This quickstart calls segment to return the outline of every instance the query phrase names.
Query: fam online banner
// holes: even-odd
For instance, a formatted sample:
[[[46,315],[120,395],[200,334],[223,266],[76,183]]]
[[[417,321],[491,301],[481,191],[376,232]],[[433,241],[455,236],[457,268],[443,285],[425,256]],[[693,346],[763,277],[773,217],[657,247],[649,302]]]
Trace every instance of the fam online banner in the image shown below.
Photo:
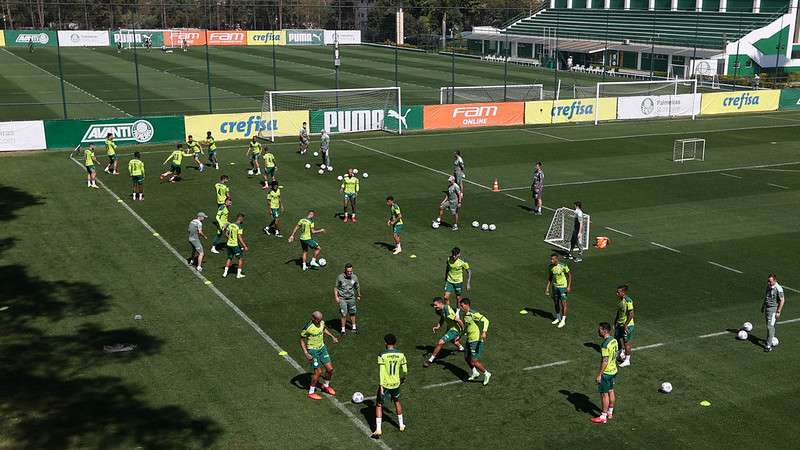
[[[309,122],[309,111],[281,111],[270,114],[258,112],[246,113],[216,114],[185,117],[185,132],[187,136],[191,135],[198,140],[206,137],[206,133],[210,131],[217,141],[225,140],[246,139],[256,135],[263,130],[271,135],[274,130],[274,136],[293,136],[298,134],[304,122]]]
[[[285,30],[264,30],[260,31],[246,31],[246,45],[251,46],[271,46],[275,45],[280,46],[286,45],[286,34]]]
[[[242,46],[247,44],[247,32],[241,30],[237,31],[223,30],[209,30],[207,33],[207,41],[209,46]]]
[[[200,29],[181,29],[179,30],[165,30],[163,33],[163,40],[165,45],[175,47],[180,47],[185,42],[187,46],[200,46],[206,44],[206,30]]]
[[[501,126],[520,125],[524,123],[525,102],[506,102],[504,103],[480,103],[439,105],[425,106],[423,118],[424,129],[471,128],[489,126]]]
[[[569,123],[599,120],[613,120],[617,118],[617,98],[601,98],[598,103],[596,98],[578,99],[551,101],[537,101],[525,103],[525,124],[532,124]]]
[[[768,111],[777,110],[780,102],[780,90],[752,90],[750,91],[735,91],[729,92],[707,93],[702,94],[701,109],[701,115]]]

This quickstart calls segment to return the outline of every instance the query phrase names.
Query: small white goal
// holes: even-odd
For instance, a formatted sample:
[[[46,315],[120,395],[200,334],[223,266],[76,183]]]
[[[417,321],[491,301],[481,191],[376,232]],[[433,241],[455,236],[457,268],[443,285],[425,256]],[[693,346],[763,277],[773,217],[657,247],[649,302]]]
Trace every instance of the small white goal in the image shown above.
[[[569,252],[574,250],[571,246],[572,236],[578,226],[575,210],[570,208],[562,207],[556,210],[553,217],[544,242]],[[583,213],[582,219],[583,233],[579,236],[577,245],[582,250],[588,250],[589,246],[589,238],[591,219],[589,214]]]
[[[705,151],[705,139],[693,138],[687,139],[678,139],[674,141],[673,152],[673,162],[683,162],[695,160],[698,161],[704,161]]]

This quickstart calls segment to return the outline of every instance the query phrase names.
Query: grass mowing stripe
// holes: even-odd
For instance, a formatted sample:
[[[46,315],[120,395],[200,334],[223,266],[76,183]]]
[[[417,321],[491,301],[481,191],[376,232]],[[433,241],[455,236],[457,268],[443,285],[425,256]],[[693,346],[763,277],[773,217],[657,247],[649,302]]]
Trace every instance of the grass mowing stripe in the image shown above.
[[[551,363],[545,364],[526,367],[526,368],[522,369],[523,371],[527,371],[557,366],[566,364],[571,362],[571,360],[562,360],[564,361],[559,361]]]
[[[633,235],[622,231],[614,228],[608,227],[606,225],[605,229],[621,234],[629,237],[633,237]]]
[[[202,282],[257,333],[266,342],[277,352],[284,352],[283,348],[256,323],[201,273],[195,270],[188,269]],[[186,259],[170,244],[147,222],[104,183],[98,180],[101,187],[119,203],[141,224],[157,238],[164,247],[178,259],[182,265]],[[328,400],[365,434],[370,437],[371,431],[368,426],[349,411],[335,397],[325,396]],[[298,362],[288,355],[281,357],[287,362],[300,374],[306,373]],[[380,447],[389,450],[391,448],[382,441],[375,441]],[[79,167],[83,167],[80,162],[70,156],[70,159]]]
[[[743,272],[733,268],[717,263],[713,261],[706,261],[710,264],[723,269],[739,274],[743,274]]]
[[[557,136],[542,132],[536,131],[533,129],[526,128],[522,128],[521,131],[526,132],[531,134],[535,134],[543,136],[554,139],[572,142],[573,140],[571,139]]]
[[[651,241],[650,243],[655,246],[662,248],[675,253],[681,253],[680,251],[662,244],[656,243],[658,242],[653,242]]]

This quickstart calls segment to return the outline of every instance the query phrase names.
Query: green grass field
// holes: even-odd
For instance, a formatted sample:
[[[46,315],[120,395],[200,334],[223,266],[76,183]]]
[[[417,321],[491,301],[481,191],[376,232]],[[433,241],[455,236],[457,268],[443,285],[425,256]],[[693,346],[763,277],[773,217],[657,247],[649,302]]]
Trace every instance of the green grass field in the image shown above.
[[[402,392],[408,431],[399,434],[388,411],[381,444],[392,448],[481,447],[649,448],[656,444],[666,448],[788,448],[793,437],[792,412],[800,389],[792,380],[799,366],[800,313],[794,308],[800,265],[796,260],[800,161],[798,112],[690,120],[409,134],[335,136],[331,147],[336,172],[322,176],[302,167],[314,158],[298,156],[294,142],[274,143],[285,205],[284,235],[309,207],[318,210],[317,227],[328,230],[318,238],[329,267],[304,273],[298,268],[299,245],[261,233],[266,221],[265,197],[254,178],[247,178],[243,142],[221,144],[222,170],[201,173],[187,167],[182,182],[159,184],[157,175],[169,146],[141,147],[147,168],[145,202],[130,202],[129,177],[100,174],[101,190],[86,188],[83,169],[61,152],[2,155],[2,298],[0,351],[3,377],[0,447],[20,449],[61,448],[375,448],[365,434],[372,425],[372,399],[359,406],[348,401],[355,390],[374,396],[378,375],[375,360],[385,333],[394,332],[410,361],[410,376]],[[492,320],[484,360],[494,376],[488,386],[460,382],[468,376],[463,357],[448,346],[443,359],[427,370],[421,364],[437,338],[429,329],[437,320],[428,304],[442,290],[444,260],[457,244],[474,269],[472,302]],[[581,263],[571,265],[575,278],[568,324],[561,330],[550,325],[551,300],[543,294],[548,256],[554,250],[542,241],[553,213],[531,216],[528,186],[534,161],[545,162],[545,207],[567,206],[579,198],[592,218],[591,236],[608,235],[613,243],[605,250],[590,249]],[[305,398],[306,364],[298,344],[298,330],[316,308],[334,322],[338,316],[331,292],[336,275],[349,260],[361,279],[364,298],[359,306],[361,332],[331,346],[338,397],[318,403]],[[213,183],[220,172],[230,174],[234,210],[246,213],[245,236],[252,249],[246,256],[245,279],[222,278],[223,255],[209,255],[202,277],[185,265],[187,224],[196,212],[215,210]],[[595,324],[615,317],[614,287],[628,282],[637,310],[633,364],[619,371],[615,420],[601,427],[589,422],[600,402],[593,379],[599,362]],[[431,228],[456,148],[464,152],[468,177],[460,231]],[[766,330],[759,310],[767,273],[775,272],[787,290],[787,305],[777,331],[782,343],[769,355],[759,347]],[[344,224],[333,216],[341,210],[336,176],[348,166],[370,173],[362,182],[359,223]],[[390,255],[384,198],[394,194],[406,217],[402,254]],[[707,139],[706,161],[677,164],[670,160],[674,138],[698,137]],[[750,341],[737,341],[733,334],[745,320],[755,325]],[[131,353],[106,354],[102,346],[118,343],[138,345]],[[498,224],[497,232],[480,232],[467,225],[474,220]],[[676,387],[670,396],[657,392],[663,380]],[[504,191],[495,194],[488,188],[497,176]],[[120,160],[125,167],[131,147]]]

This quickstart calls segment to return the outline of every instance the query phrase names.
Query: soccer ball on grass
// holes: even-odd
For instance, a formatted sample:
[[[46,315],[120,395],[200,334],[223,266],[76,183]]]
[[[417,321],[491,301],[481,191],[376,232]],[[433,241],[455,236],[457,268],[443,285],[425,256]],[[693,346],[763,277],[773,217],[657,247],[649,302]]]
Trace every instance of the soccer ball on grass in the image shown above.
[[[362,175],[363,178],[368,178],[369,174],[368,176],[368,173],[364,172]]]
[[[746,322],[742,325],[741,329],[749,333],[750,332],[753,330],[753,326],[752,323],[748,322]]]
[[[337,176],[337,180],[340,181],[344,180],[343,179],[343,176],[339,175],[341,176]]]
[[[492,231],[496,231],[496,225],[494,224],[490,224],[489,226],[489,230]]]
[[[363,402],[364,400],[364,395],[360,392],[354,392],[352,396],[352,402],[356,404],[359,404]]]
[[[489,225],[484,223],[484,224],[481,225],[481,230],[485,231],[489,230]]]
[[[739,330],[739,331],[737,334],[737,339],[742,340],[746,340],[748,339],[748,335],[747,331],[743,330]]]
[[[663,393],[668,394],[672,392],[673,388],[670,382],[664,382],[661,384],[660,391]]]
[[[440,227],[440,223],[436,221],[433,221],[431,225],[433,229],[438,229]]]
[[[313,152],[313,156],[316,157],[320,156],[319,155],[319,153],[317,152]]]
[[[325,258],[320,258],[318,261],[320,267],[325,267],[327,264],[327,262]]]
[[[326,172],[322,169],[319,169],[318,172],[319,175],[321,175],[325,173]]]
[[[311,168],[311,164],[307,163],[304,167],[307,169],[310,169]]]
[[[472,226],[475,228],[479,228],[480,226],[480,222],[476,220],[472,222]]]

